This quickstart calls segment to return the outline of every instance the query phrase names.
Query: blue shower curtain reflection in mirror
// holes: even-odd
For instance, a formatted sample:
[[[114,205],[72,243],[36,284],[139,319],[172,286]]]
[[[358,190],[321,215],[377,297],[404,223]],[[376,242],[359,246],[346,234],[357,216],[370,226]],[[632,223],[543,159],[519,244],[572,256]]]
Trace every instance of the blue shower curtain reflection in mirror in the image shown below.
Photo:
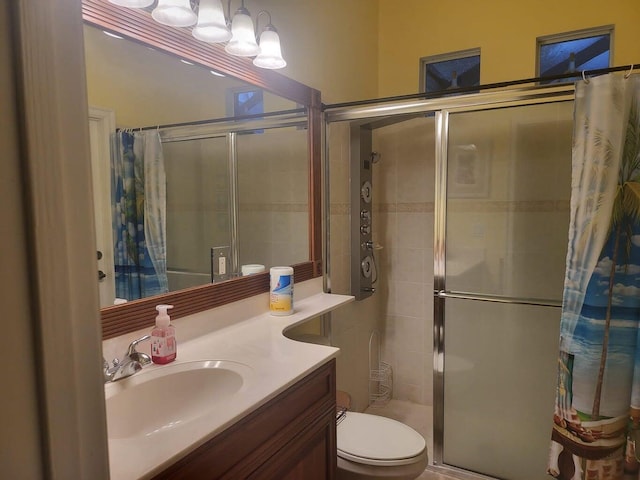
[[[119,131],[112,135],[111,161],[112,205],[116,298],[130,300],[168,292],[168,284],[166,270],[166,181],[160,136],[157,131],[145,132],[135,132]]]

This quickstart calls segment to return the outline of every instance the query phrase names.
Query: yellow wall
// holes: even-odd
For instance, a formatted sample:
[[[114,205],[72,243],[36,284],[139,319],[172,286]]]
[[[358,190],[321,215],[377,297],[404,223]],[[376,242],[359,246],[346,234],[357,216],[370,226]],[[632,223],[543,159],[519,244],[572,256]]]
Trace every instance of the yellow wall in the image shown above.
[[[376,0],[325,0],[321,1],[279,0],[247,0],[245,4],[255,21],[258,12],[266,8],[271,14],[273,23],[280,33],[283,55],[289,64],[280,73],[320,90],[325,103],[342,102],[376,97],[378,92],[377,73],[378,50],[377,45],[378,10]],[[227,86],[223,80],[211,76],[207,70],[180,64],[176,59],[128,42],[106,39],[99,30],[85,27],[85,39],[89,104],[116,110],[118,126],[134,126],[173,123],[224,116],[224,96],[214,93]],[[258,30],[262,30],[266,22],[266,17],[260,16]],[[295,108],[274,103],[274,109]],[[232,2],[232,10],[238,6],[240,2]]]
[[[428,0],[407,0],[400,3],[395,0],[245,0],[254,20],[260,10],[265,9],[269,11],[281,37],[283,52],[288,64],[280,73],[320,90],[327,104],[418,92],[420,57],[477,47],[481,48],[481,80],[482,84],[534,77],[535,73],[536,38],[540,36],[611,24],[615,25],[613,64],[618,65],[640,62],[640,47],[637,27],[640,23],[640,3],[636,0],[542,0],[526,2],[522,0],[459,0],[455,2]],[[94,81],[102,76],[101,67],[88,63],[89,73]],[[96,99],[95,104],[108,104],[107,99]],[[259,30],[265,25],[265,17],[260,17]],[[211,118],[209,112],[201,118]]]
[[[640,3],[636,0],[540,0],[534,1],[512,0],[459,0],[455,2],[435,0],[379,0],[379,60],[378,67],[379,97],[414,93],[418,91],[419,75],[419,59],[426,56],[479,47],[481,48],[481,84],[535,77],[536,37],[611,24],[615,25],[613,65],[640,63],[640,47],[638,29],[640,22]]]
[[[286,75],[321,91],[324,103],[335,103],[376,97],[378,92],[377,83],[378,0],[247,0],[245,4],[254,17],[263,8],[271,13],[273,23],[280,34],[283,54],[289,65],[280,71]],[[261,17],[259,29],[265,24]],[[231,2],[233,7],[238,2]]]

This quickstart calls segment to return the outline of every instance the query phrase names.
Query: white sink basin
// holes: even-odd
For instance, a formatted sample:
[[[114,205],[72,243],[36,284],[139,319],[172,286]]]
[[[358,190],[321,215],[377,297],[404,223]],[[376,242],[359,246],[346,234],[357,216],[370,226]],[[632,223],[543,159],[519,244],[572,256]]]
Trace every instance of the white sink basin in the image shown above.
[[[245,387],[252,370],[249,366],[240,363],[228,361],[198,361],[148,367],[133,376],[105,385],[108,434],[109,439],[130,439],[138,437],[149,437],[169,432],[186,426],[208,414],[214,409],[219,408],[221,403],[229,401]]]

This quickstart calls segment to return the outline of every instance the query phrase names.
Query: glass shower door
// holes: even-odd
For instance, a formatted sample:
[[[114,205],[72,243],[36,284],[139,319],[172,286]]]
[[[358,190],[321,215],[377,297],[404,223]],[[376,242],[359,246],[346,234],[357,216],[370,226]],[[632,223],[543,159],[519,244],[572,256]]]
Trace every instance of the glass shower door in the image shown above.
[[[170,291],[211,283],[211,247],[230,245],[229,181],[228,150],[226,137],[222,135],[217,137],[163,143],[163,149],[167,182],[167,264]]]
[[[443,364],[442,400],[442,463],[498,478],[513,480],[545,480],[554,399],[561,299],[563,286],[569,215],[573,103],[563,102],[448,114],[447,177],[444,244],[445,274],[438,301],[444,333],[441,346]]]

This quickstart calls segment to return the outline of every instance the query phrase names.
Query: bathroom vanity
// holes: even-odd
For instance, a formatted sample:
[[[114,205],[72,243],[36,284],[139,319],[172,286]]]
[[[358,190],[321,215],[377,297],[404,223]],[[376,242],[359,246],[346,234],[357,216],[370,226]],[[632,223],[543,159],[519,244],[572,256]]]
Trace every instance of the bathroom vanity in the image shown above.
[[[156,476],[156,480],[181,479],[233,479],[244,478],[325,480],[335,478],[336,463],[335,378],[335,360],[332,359],[265,405],[206,443]]]
[[[334,479],[336,464],[335,379],[337,348],[292,340],[284,335],[288,330],[352,301],[354,297],[322,293],[322,278],[296,284],[295,312],[289,316],[273,316],[267,313],[268,294],[174,320],[178,341],[177,361],[165,365],[148,365],[132,376],[105,385],[111,480],[228,478]],[[146,332],[139,331],[103,341],[103,354],[109,359],[126,350],[126,345]],[[148,350],[148,341],[138,344],[139,351]]]

